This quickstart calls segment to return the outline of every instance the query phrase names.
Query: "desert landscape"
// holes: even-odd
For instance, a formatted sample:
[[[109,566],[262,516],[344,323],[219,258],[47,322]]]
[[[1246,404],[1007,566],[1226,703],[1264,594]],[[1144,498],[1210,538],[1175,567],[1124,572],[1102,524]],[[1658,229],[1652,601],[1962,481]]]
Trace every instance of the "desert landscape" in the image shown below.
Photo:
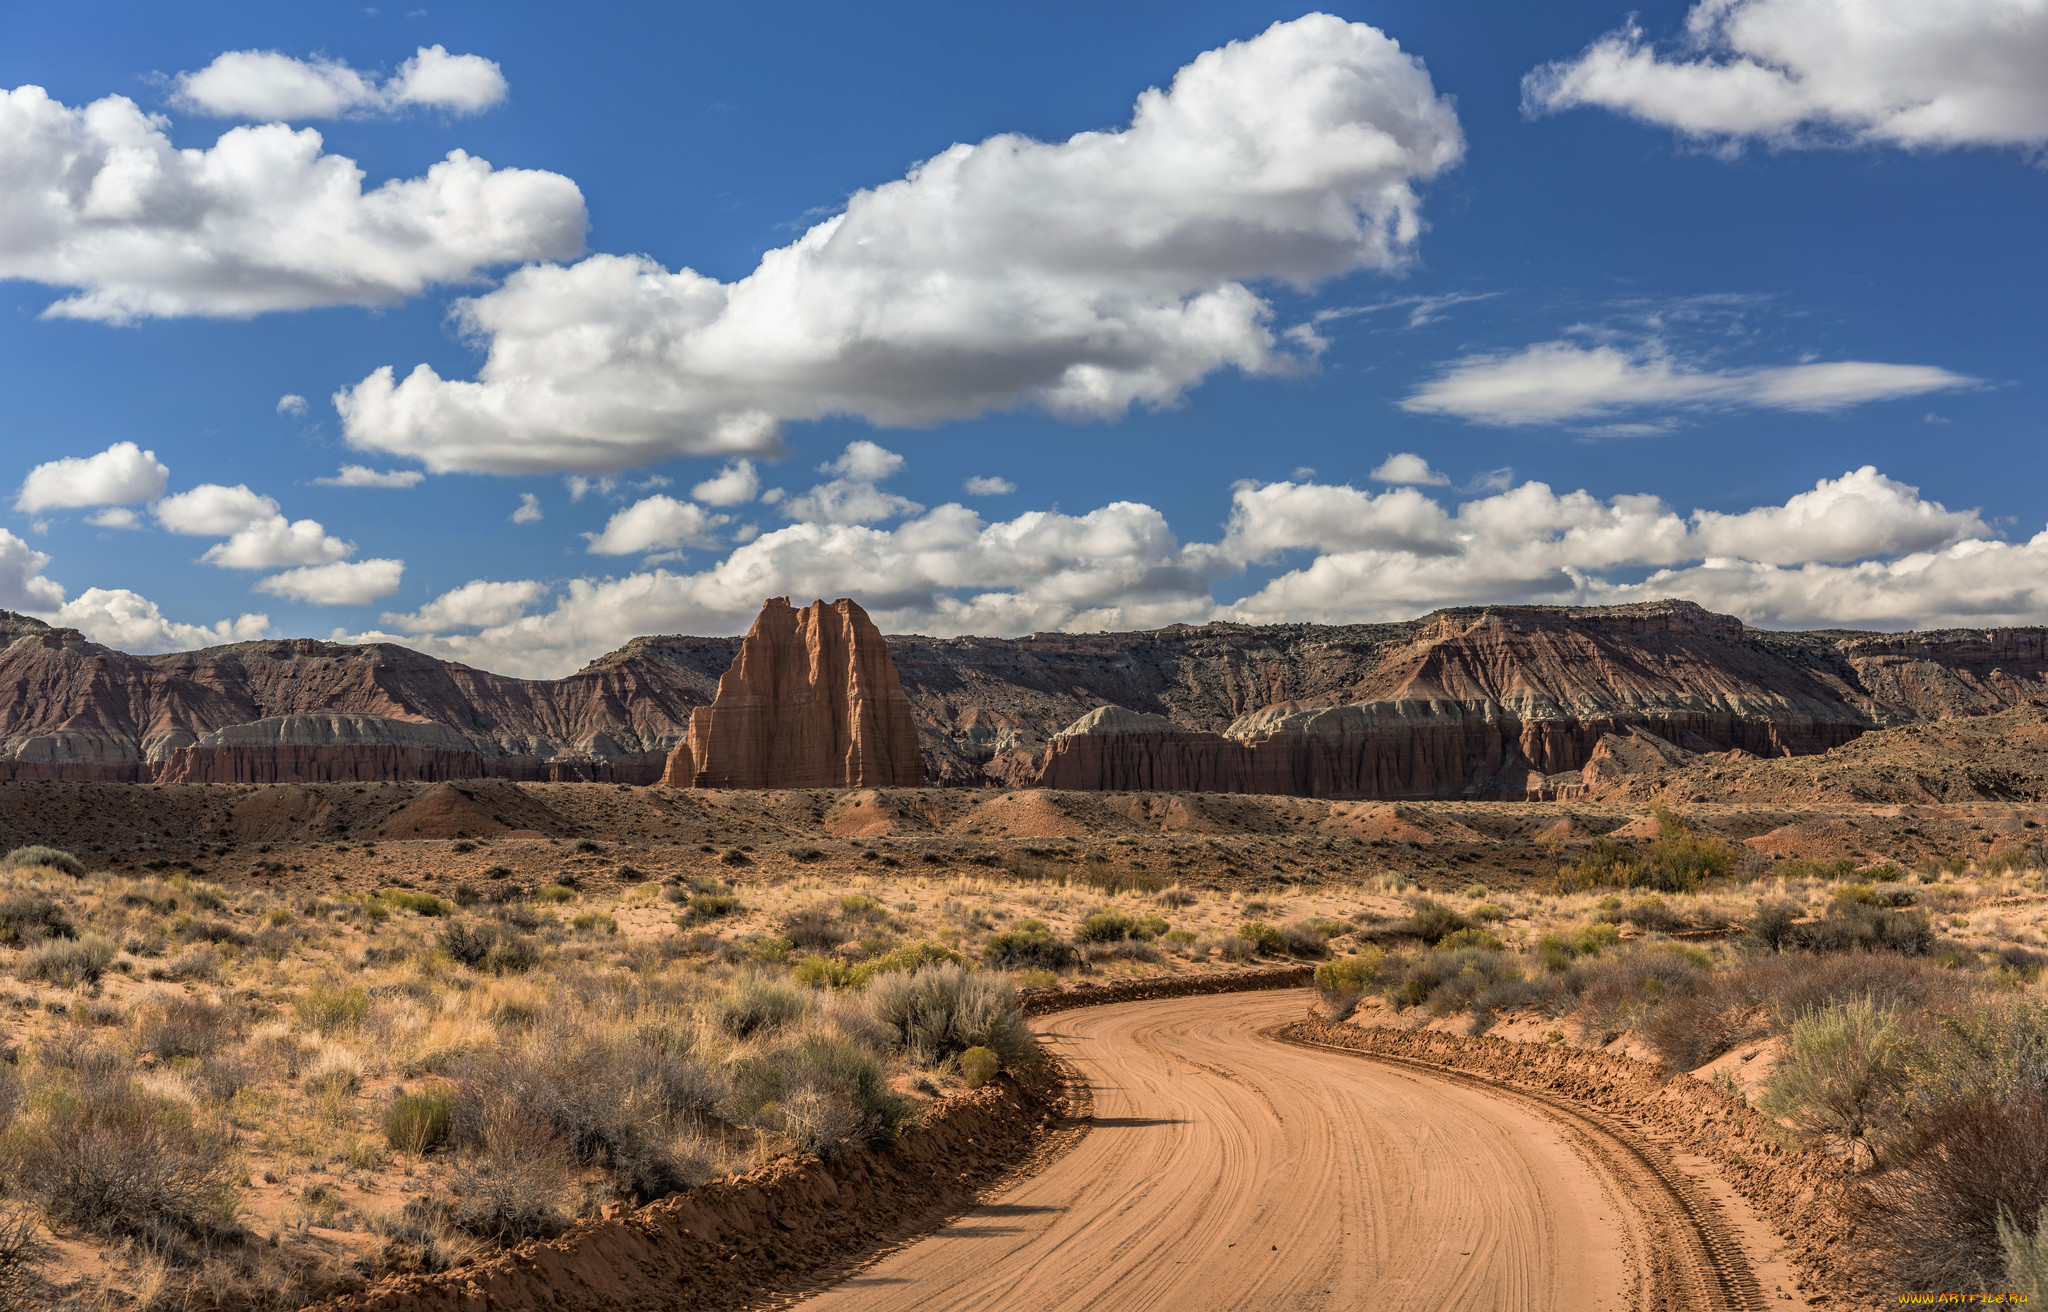
[[[171,778],[121,781],[25,732],[11,739],[18,776],[0,787],[0,1005],[4,1289],[16,1306],[77,1308],[832,1307],[1208,1305],[1634,1307],[1876,1306],[1890,1290],[2032,1280],[2041,1250],[2016,1221],[2048,1204],[2038,1074],[2048,1043],[2048,722],[2037,633],[1944,634],[1832,666],[1808,658],[1789,692],[1766,657],[1822,647],[1670,605],[1602,613],[1503,609],[1418,622],[1374,650],[1406,679],[1258,707],[1228,734],[1107,702],[1038,749],[1034,786],[946,786],[950,721],[929,712],[858,605],[772,601],[712,688],[678,693],[655,780],[524,781],[381,742],[282,742],[217,726],[183,748],[131,679],[99,652],[79,693],[17,692],[8,714],[159,744]],[[1251,763],[1226,789],[1046,786],[1218,766]],[[82,640],[26,626],[3,659],[66,669]],[[645,711],[628,697],[583,727],[594,741]],[[1482,675],[1456,710],[1419,692]],[[1258,760],[1275,749],[1315,767],[1276,779]],[[1269,726],[1338,707],[1337,731]],[[1296,651],[1356,637],[1290,632]],[[1435,772],[1374,789],[1401,762]],[[231,657],[201,651],[176,668],[223,668]],[[1141,652],[1160,634],[1095,642]],[[1276,640],[1224,633],[1237,652]]]

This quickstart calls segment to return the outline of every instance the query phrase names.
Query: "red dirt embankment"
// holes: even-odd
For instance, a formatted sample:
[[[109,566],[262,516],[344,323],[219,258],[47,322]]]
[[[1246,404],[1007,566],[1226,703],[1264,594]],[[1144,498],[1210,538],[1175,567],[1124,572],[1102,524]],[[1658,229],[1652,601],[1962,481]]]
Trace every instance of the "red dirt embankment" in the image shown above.
[[[1306,1019],[1271,1031],[1276,1037],[1348,1049],[1478,1076],[1484,1080],[1569,1100],[1654,1131],[1666,1142],[1707,1159],[1787,1243],[1786,1253],[1814,1288],[1812,1302],[1874,1307],[1888,1300],[1858,1275],[1857,1231],[1845,1213],[1845,1178],[1815,1155],[1786,1147],[1771,1132],[1768,1118],[1742,1101],[1691,1078],[1669,1076],[1653,1065],[1630,1058],[1557,1045],[1530,1044],[1503,1039],[1341,1024]]]
[[[727,1310],[823,1284],[880,1246],[922,1231],[967,1207],[976,1193],[1021,1163],[1079,1108],[1085,1116],[1086,1089],[1071,1087],[1058,1069],[1046,1063],[934,1105],[919,1128],[882,1150],[847,1153],[825,1161],[811,1156],[777,1158],[754,1171],[644,1206],[622,1217],[586,1222],[553,1242],[530,1241],[488,1260],[435,1275],[387,1277],[364,1291],[316,1303],[309,1312],[643,1312],[680,1307]],[[1292,967],[1175,979],[1139,980],[1089,988],[1024,991],[1027,1014],[1161,997],[1292,987],[1307,982],[1311,967]]]

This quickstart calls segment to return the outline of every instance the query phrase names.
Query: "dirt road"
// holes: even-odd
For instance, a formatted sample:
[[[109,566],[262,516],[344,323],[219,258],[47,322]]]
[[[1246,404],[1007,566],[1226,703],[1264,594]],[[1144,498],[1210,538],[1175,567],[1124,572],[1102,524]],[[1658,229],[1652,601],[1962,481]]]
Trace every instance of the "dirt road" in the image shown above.
[[[1308,1309],[1700,1309],[1764,1306],[1741,1262],[1643,1157],[1595,1122],[1489,1087],[1341,1053],[1278,1043],[1257,1031],[1302,1015],[1307,994],[1290,991],[1143,1002],[1064,1013],[1037,1022],[1048,1043],[1092,1084],[1094,1125],[1066,1154],[941,1231],[888,1255],[800,1305],[816,1312],[903,1310]]]

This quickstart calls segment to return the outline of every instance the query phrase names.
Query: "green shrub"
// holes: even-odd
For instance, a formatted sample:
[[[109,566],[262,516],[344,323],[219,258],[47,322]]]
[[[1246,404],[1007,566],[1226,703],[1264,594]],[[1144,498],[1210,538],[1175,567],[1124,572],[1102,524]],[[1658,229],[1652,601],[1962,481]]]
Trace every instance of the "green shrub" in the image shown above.
[[[1074,931],[1075,941],[1083,943],[1114,943],[1132,937],[1139,924],[1135,918],[1114,908],[1105,908],[1086,917]]]
[[[439,918],[451,915],[455,905],[432,894],[394,888],[388,888],[377,894],[377,898],[393,908],[411,911],[422,916]]]
[[[73,988],[97,984],[112,964],[118,952],[114,944],[102,936],[89,933],[78,939],[58,939],[45,942],[26,951],[17,963],[16,972],[22,980],[43,980],[62,987]]]
[[[1076,955],[1073,946],[1055,939],[1047,925],[1035,919],[1028,919],[1017,923],[1012,929],[990,935],[982,949],[984,963],[993,968],[1007,970],[1031,969],[1053,971],[1071,967]]]
[[[916,943],[899,946],[849,968],[847,972],[847,983],[856,988],[865,987],[876,977],[883,974],[913,972],[930,965],[950,963],[963,964],[966,960],[961,954],[940,944],[920,940]]]
[[[1559,871],[1553,882],[1553,892],[1583,891],[1599,887],[1646,888],[1669,893],[1691,892],[1710,879],[1725,877],[1734,866],[1735,852],[1723,839],[1696,834],[1682,818],[1661,805],[1655,812],[1659,825],[1659,836],[1641,853],[1608,838],[1598,838],[1578,864]]]
[[[524,973],[539,964],[541,953],[537,940],[508,926],[482,922],[452,922],[443,929],[439,946],[458,964],[495,974]]]
[[[1505,947],[1499,938],[1487,930],[1474,926],[1458,930],[1444,937],[1438,944],[1439,949],[1448,950],[1476,947],[1498,952]]]
[[[1287,943],[1279,930],[1269,924],[1259,921],[1251,921],[1240,924],[1235,936],[1257,953],[1268,955],[1286,955]]]
[[[74,877],[85,875],[85,868],[82,862],[69,852],[49,846],[31,845],[13,849],[0,859],[0,868],[14,869],[27,868],[52,868]]]
[[[386,1110],[383,1120],[383,1129],[387,1145],[394,1150],[417,1155],[424,1154],[447,1139],[451,1128],[455,1097],[449,1089],[437,1088],[398,1093]]]
[[[977,1046],[992,1049],[1008,1064],[1024,1059],[1034,1048],[1011,985],[1001,976],[970,971],[960,964],[948,963],[923,967],[915,972],[876,976],[866,990],[867,1009],[872,1017],[894,1032],[899,1045],[924,1062],[933,1062]]]
[[[843,988],[849,984],[852,967],[846,962],[813,953],[805,958],[793,968],[792,977],[798,984],[812,988]]]
[[[582,932],[615,935],[620,931],[616,919],[607,913],[592,911],[586,911],[575,916],[571,922],[572,928]]]
[[[1001,1068],[1001,1059],[995,1051],[987,1047],[976,1046],[967,1048],[960,1054],[959,1067],[963,1081],[969,1089],[980,1088],[994,1078]]]
[[[1794,1136],[1815,1143],[1836,1139],[1867,1148],[1877,1162],[1886,1160],[1905,1134],[1908,1041],[1893,1012],[1866,997],[1807,1012],[1792,1023],[1789,1048],[1772,1074],[1761,1103],[1764,1112],[1788,1124]]]
[[[1378,948],[1369,948],[1357,955],[1328,961],[1318,966],[1315,972],[1315,987],[1325,1003],[1333,1008],[1332,1019],[1341,1020],[1349,1016],[1366,993],[1376,981],[1386,955]]]
[[[739,898],[728,892],[704,891],[687,894],[687,909],[684,915],[678,918],[677,923],[686,928],[736,914],[742,910]]]
[[[1462,915],[1430,899],[1422,898],[1412,903],[1407,930],[1433,947],[1451,934],[1471,927],[1472,922]]]
[[[535,894],[536,901],[547,904],[562,904],[575,900],[577,896],[574,890],[560,883],[550,883],[541,887]]]
[[[840,914],[849,920],[878,921],[886,918],[887,912],[882,903],[870,896],[850,892],[839,899]]]

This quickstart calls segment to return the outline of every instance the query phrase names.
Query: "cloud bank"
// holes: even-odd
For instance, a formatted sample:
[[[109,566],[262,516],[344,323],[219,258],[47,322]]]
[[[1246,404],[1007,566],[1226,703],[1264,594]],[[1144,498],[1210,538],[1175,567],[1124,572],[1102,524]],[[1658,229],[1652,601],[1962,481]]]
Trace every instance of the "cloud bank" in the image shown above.
[[[435,284],[465,281],[489,266],[572,256],[582,248],[586,219],[581,192],[567,177],[535,170],[497,168],[458,149],[417,178],[395,179],[367,192],[355,161],[325,152],[319,132],[274,124],[232,128],[207,149],[177,149],[168,138],[165,122],[118,95],[76,109],[55,101],[39,86],[22,86],[0,95],[0,276],[77,290],[44,310],[46,315],[120,322],[146,317],[241,316],[330,305],[388,306]]]
[[[1198,56],[1164,89],[1141,94],[1128,127],[1049,143],[1009,134],[947,149],[897,181],[853,195],[844,208],[732,284],[628,255],[518,269],[496,290],[458,304],[460,325],[489,348],[475,381],[444,378],[424,363],[402,378],[387,366],[334,397],[355,447],[417,458],[433,470],[607,473],[687,454],[772,455],[786,422],[846,413],[884,425],[919,425],[1025,405],[1073,418],[1114,418],[1134,406],[1165,406],[1221,367],[1268,375],[1302,368],[1322,346],[1308,326],[1276,331],[1272,308],[1250,285],[1271,280],[1305,288],[1346,272],[1401,265],[1423,230],[1417,186],[1458,162],[1464,146],[1456,116],[1420,63],[1375,29],[1317,13]]]
[[[1978,146],[2040,149],[2048,134],[2048,6],[2031,0],[1703,0],[1687,14],[1684,38],[1670,55],[1659,55],[1634,22],[1598,40],[1575,58],[1537,68],[1523,80],[1524,108],[1534,114],[1587,106],[1606,108],[1729,149],[1751,140],[1782,147],[1859,144],[1931,149]]]

